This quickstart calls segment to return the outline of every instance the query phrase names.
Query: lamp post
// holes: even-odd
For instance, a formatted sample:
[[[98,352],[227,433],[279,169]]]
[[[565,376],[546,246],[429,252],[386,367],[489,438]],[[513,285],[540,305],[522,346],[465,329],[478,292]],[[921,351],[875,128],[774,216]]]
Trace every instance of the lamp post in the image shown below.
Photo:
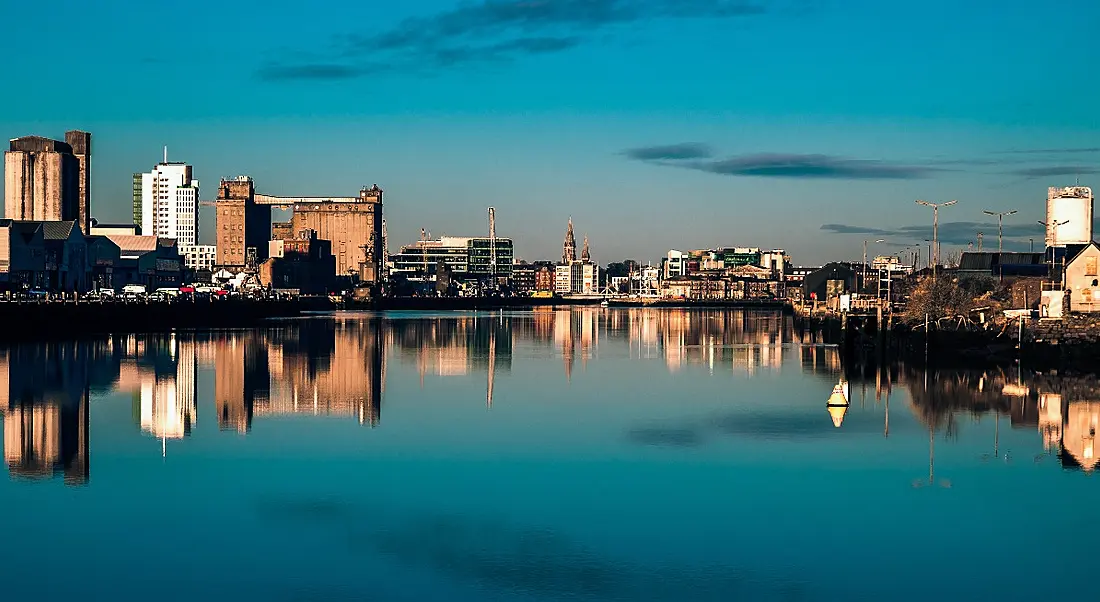
[[[1010,215],[1017,213],[1017,210],[1013,210],[1005,212],[995,212],[987,210],[983,210],[983,213],[992,216],[996,216],[998,219],[998,253],[1003,252],[1003,216]]]
[[[933,264],[932,263],[933,254],[932,253],[933,243],[932,239],[924,239],[924,242],[927,243],[927,256],[928,268],[931,269]]]
[[[983,248],[983,240],[984,234],[981,230],[977,232],[978,248],[978,253],[982,252]]]
[[[938,243],[938,209],[956,204],[958,200],[953,200],[940,203],[933,203],[918,199],[915,203],[926,206],[932,207],[934,216],[933,225],[933,240],[934,258],[932,263],[933,281],[936,279],[936,274],[940,251]]]

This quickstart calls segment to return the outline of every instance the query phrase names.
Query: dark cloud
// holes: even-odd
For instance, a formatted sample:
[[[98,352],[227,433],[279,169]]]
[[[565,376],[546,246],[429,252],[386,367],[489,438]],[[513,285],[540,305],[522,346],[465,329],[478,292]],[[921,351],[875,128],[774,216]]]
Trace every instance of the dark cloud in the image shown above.
[[[1014,175],[1030,178],[1094,174],[1098,172],[1096,168],[1083,166],[1063,165],[1056,165],[1054,166],[1049,166],[1019,169],[1008,172]]]
[[[913,179],[925,177],[937,170],[930,167],[892,163],[883,161],[850,159],[818,154],[753,154],[712,161],[697,161],[681,163],[660,163],[664,165],[674,165],[720,175],[754,177],[822,179]]]
[[[861,234],[886,235],[892,235],[896,233],[895,231],[881,229],[869,227],[844,224],[832,224],[823,224],[820,229],[841,234]]]
[[[887,229],[845,224],[824,224],[820,229],[840,234],[856,234],[886,236],[901,239],[907,242],[922,242],[933,237],[933,228],[930,224],[907,225],[892,229]],[[977,232],[983,232],[986,241],[995,241],[998,234],[998,223],[992,222],[955,221],[957,222],[940,222],[938,236],[941,243],[962,245],[977,241]],[[1004,239],[1026,239],[1030,237],[1041,237],[1044,232],[1043,227],[1037,223],[1020,220],[1024,223],[1006,222],[1003,226]]]
[[[770,8],[763,3],[744,0],[484,0],[432,15],[406,19],[393,27],[374,34],[342,36],[317,59],[304,61],[299,57],[281,59],[260,69],[257,75],[266,80],[308,79],[317,80],[339,80],[382,72],[427,73],[460,65],[507,62],[526,56],[561,52],[573,48],[603,30],[648,20],[671,19],[725,19],[766,14]],[[765,0],[771,5],[777,0]]]
[[[712,156],[712,151],[707,145],[696,143],[682,143],[676,144],[635,148],[622,151],[624,155],[632,159],[644,161],[677,160],[703,159]]]

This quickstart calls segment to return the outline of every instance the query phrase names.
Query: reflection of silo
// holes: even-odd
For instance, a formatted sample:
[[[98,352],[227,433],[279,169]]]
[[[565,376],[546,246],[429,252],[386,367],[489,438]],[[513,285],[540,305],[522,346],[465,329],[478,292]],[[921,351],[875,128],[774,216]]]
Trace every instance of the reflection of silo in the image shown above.
[[[1089,244],[1092,240],[1093,228],[1093,196],[1090,187],[1052,187],[1048,189],[1046,247],[1063,247],[1067,245]]]
[[[1075,465],[1086,471],[1092,471],[1100,462],[1100,455],[1096,447],[1096,439],[1097,431],[1100,426],[1100,402],[1074,402],[1069,404],[1062,436],[1063,458],[1064,465]]]

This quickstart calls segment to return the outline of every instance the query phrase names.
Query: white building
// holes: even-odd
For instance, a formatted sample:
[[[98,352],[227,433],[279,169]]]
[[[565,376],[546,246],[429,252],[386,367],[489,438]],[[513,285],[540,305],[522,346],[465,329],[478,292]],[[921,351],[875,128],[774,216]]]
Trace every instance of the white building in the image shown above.
[[[199,181],[192,178],[192,166],[182,163],[174,162],[170,163],[166,161],[157,165],[150,173],[141,173],[141,232],[145,235],[176,239],[181,247],[197,245],[198,233]]]
[[[664,264],[664,272],[663,276],[665,279],[686,276],[686,262],[687,254],[677,250],[670,250],[667,254]]]
[[[574,294],[599,294],[599,267],[591,262],[579,261],[572,262],[555,266],[555,293],[563,295]]]
[[[207,270],[212,271],[216,261],[216,245],[181,245],[179,247],[179,253],[184,259],[184,263],[185,267],[191,270]]]

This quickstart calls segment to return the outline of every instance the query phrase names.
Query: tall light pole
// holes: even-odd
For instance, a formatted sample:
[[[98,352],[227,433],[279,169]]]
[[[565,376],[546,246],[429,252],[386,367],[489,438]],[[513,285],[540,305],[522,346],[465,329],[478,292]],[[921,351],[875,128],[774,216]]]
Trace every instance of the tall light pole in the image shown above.
[[[984,234],[981,230],[977,232],[978,248],[978,252],[982,252],[983,248],[983,240]]]
[[[958,200],[953,200],[940,203],[933,203],[917,199],[916,203],[922,205],[932,207],[934,215],[933,248],[935,256],[932,267],[933,273],[933,282],[936,278],[936,274],[940,251],[938,241],[938,209],[956,204]]]
[[[983,210],[984,213],[991,216],[996,216],[998,219],[998,253],[1003,252],[1003,216],[1010,215],[1017,213],[1017,210],[1013,210],[1005,212],[996,212],[985,210]]]

